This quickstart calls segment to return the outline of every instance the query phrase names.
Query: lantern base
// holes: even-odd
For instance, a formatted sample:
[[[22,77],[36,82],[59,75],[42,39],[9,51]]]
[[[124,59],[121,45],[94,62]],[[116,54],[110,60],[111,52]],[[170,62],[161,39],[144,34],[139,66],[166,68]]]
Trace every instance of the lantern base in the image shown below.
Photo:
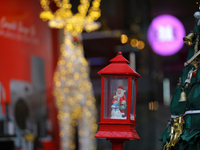
[[[110,142],[112,143],[112,150],[123,150],[123,144],[125,141],[129,141],[127,140],[122,140],[118,139],[112,140],[114,139],[106,139],[111,141]]]
[[[123,143],[114,142],[114,144],[112,141],[112,150],[123,150]]]
[[[135,130],[135,132],[131,132],[130,130],[130,132],[126,132],[112,131],[98,131],[96,135],[95,134],[95,138],[99,138],[114,139],[128,139],[126,140],[131,139],[140,140],[140,138],[137,133]]]
[[[99,138],[114,139],[119,139],[123,140],[124,138],[124,140],[131,139],[140,140],[140,138],[137,133],[136,130],[136,126],[138,125],[134,124],[127,124],[111,123],[98,123],[100,124],[99,129],[99,130],[95,136],[95,138]]]

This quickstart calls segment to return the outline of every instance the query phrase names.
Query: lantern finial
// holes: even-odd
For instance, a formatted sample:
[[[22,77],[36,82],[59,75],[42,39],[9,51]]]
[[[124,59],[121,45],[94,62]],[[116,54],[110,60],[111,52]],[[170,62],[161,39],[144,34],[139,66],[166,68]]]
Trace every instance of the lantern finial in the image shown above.
[[[120,51],[119,50],[118,55],[122,55],[122,52]]]

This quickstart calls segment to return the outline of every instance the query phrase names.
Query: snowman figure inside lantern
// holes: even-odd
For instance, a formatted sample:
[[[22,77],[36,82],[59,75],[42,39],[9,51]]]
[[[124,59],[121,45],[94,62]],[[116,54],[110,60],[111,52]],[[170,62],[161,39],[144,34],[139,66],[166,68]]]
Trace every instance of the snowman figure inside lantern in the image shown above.
[[[116,93],[113,97],[111,108],[112,108],[111,113],[111,118],[114,119],[126,119],[125,111],[126,107],[126,97],[125,92],[126,92],[123,87],[124,86],[120,86],[116,89],[118,90],[114,93]]]

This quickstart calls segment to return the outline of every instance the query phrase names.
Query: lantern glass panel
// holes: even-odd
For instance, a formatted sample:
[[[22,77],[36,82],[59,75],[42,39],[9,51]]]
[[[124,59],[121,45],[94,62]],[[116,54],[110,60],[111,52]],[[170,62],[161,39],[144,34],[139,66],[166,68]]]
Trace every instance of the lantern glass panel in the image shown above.
[[[128,77],[105,77],[104,84],[104,118],[109,119],[126,119],[127,113],[127,102],[128,84]]]
[[[136,94],[135,87],[135,79],[132,79],[132,89],[131,102],[131,111],[130,118],[131,120],[135,120],[134,114],[134,110],[135,96],[135,92]]]

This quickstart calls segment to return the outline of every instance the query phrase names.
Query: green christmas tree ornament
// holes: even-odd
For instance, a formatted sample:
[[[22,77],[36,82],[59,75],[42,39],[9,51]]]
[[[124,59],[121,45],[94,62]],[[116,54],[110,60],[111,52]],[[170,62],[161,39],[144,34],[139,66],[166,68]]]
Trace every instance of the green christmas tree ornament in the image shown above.
[[[200,59],[200,52],[199,48],[200,48],[199,44],[200,36],[199,37],[200,31],[200,10],[194,13],[195,20],[196,18],[195,24],[194,31],[190,33],[183,39],[186,44],[190,46],[187,59],[184,65],[184,70],[179,82],[174,92],[171,102],[170,107],[171,117],[167,127],[164,132],[160,135],[159,139],[163,145],[162,150],[200,150],[200,67],[199,63]]]

